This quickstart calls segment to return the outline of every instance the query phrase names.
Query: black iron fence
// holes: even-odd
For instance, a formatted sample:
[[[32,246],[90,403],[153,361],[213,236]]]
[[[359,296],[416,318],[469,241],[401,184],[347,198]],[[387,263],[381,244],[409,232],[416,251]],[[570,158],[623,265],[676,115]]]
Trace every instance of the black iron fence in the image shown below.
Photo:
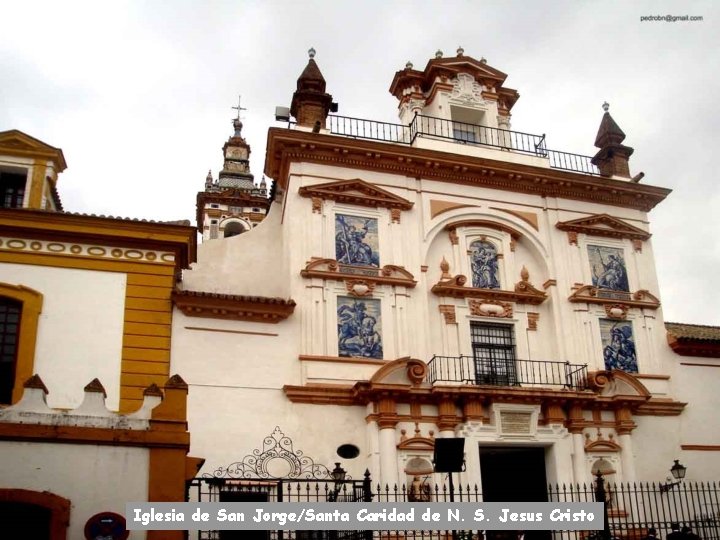
[[[418,114],[410,124],[411,142],[419,135],[435,138],[447,139],[464,144],[486,146],[528,154],[545,157],[547,153],[545,146],[545,135],[536,135],[495,128]]]
[[[665,539],[673,523],[688,527],[703,540],[720,540],[720,485],[715,482],[686,482],[672,486],[660,483],[604,484],[603,480],[583,485],[548,485],[546,501],[556,503],[605,501],[607,514],[606,529],[601,531],[527,531],[524,540],[642,540],[650,527],[657,529],[657,539]],[[330,480],[253,480],[222,478],[197,478],[188,483],[188,501],[193,502],[372,502],[485,502],[478,486],[459,485],[451,492],[447,485],[376,486],[372,490],[370,476],[368,472],[362,481],[346,480],[340,483]],[[475,530],[453,531],[396,530],[392,531],[281,531],[253,532],[254,539],[281,540],[517,540],[516,531],[491,531]],[[244,537],[249,531],[202,531],[189,533],[189,538],[208,540],[225,540]]]
[[[363,480],[304,479],[248,478],[207,477],[194,479],[187,484],[187,502],[298,502],[302,503],[325,502],[370,502],[373,498],[371,487],[370,473],[367,471]],[[252,537],[257,540],[372,540],[367,531],[278,531],[252,531]],[[201,540],[229,540],[248,538],[249,531],[227,531],[199,531],[189,533],[189,538]],[[332,538],[328,536],[328,532],[333,532]]]
[[[591,156],[587,156],[552,150],[547,150],[547,156],[550,162],[550,167],[565,170],[579,172],[587,174],[596,175],[600,174],[598,167],[593,164]]]
[[[431,383],[452,383],[503,386],[519,386],[528,385],[581,390],[587,387],[587,364],[572,364],[568,362],[476,357],[463,355],[455,357],[435,355],[428,363],[427,381]]]
[[[353,138],[375,140],[412,145],[419,136],[469,145],[488,147],[531,155],[548,159],[551,168],[566,170],[592,175],[599,175],[599,169],[591,163],[592,157],[547,149],[545,134],[539,135],[507,130],[430,116],[417,114],[408,125],[333,115],[328,115],[328,122],[331,133]]]
[[[597,481],[591,485],[576,485],[550,486],[548,492],[548,502],[588,502],[605,500],[606,504],[608,526],[606,536],[593,535],[599,539],[639,540],[645,537],[649,528],[656,528],[658,539],[664,539],[670,532],[673,523],[688,527],[703,540],[720,540],[720,486],[714,482],[685,482],[673,485],[660,483],[627,483],[609,484],[598,491],[599,485]],[[569,538],[571,533],[565,531],[554,533],[559,537]]]
[[[333,115],[328,115],[330,133],[356,138],[385,141],[397,143],[410,144],[412,141],[409,126],[398,124],[383,122]]]

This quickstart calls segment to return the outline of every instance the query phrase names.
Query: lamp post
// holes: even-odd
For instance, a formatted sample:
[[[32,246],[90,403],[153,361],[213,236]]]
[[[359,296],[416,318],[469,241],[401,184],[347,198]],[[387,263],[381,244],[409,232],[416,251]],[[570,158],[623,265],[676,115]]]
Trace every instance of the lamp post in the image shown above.
[[[669,491],[682,482],[686,474],[687,467],[679,463],[679,460],[675,459],[673,465],[670,469],[672,476],[675,480],[674,482],[668,482],[660,486],[661,492],[665,493]]]
[[[335,468],[331,471],[331,475],[334,482],[334,486],[333,490],[330,495],[331,502],[335,502],[343,485],[346,475],[346,471],[341,467],[339,462],[335,462]]]
[[[596,475],[596,479],[595,502],[602,502],[603,506],[604,524],[603,530],[599,535],[602,540],[610,540],[612,536],[610,530],[608,511],[607,497],[603,475],[602,471],[598,468]]]

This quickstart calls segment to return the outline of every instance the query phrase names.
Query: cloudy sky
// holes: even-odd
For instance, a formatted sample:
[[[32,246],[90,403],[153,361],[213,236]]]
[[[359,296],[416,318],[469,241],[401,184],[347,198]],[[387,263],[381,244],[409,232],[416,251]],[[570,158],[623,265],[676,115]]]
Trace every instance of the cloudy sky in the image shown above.
[[[216,176],[221,164],[221,147],[231,132],[232,107],[242,94],[244,134],[253,148],[252,168],[259,182],[263,167],[267,129],[274,125],[274,107],[288,104],[311,45],[317,50],[316,58],[342,115],[395,122],[398,104],[388,91],[393,75],[410,59],[420,70],[439,48],[451,56],[459,46],[509,75],[506,85],[522,94],[513,111],[513,130],[547,134],[550,148],[590,155],[605,99],[635,152],[631,161],[632,173],[645,172],[644,182],[675,190],[650,216],[666,320],[720,325],[720,288],[714,283],[720,263],[720,179],[714,159],[720,154],[720,53],[720,2],[443,1],[257,1],[38,2],[27,0],[3,5],[0,48],[0,130],[17,128],[63,150],[69,166],[60,179],[59,188],[66,210],[161,220],[194,218],[195,196],[210,168]],[[641,22],[640,17],[651,15],[703,16],[700,22]]]

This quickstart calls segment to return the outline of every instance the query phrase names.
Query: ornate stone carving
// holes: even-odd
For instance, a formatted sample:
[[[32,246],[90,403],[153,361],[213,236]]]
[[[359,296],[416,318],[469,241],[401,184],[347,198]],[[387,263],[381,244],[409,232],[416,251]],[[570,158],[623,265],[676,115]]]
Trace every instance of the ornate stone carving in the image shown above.
[[[323,203],[322,198],[318,197],[311,197],[312,205],[312,212],[315,213],[322,213],[322,207]]]
[[[350,279],[350,280],[345,281],[346,288],[349,294],[353,296],[362,297],[367,296],[371,296],[376,286],[375,282],[368,280],[354,280]]]
[[[643,253],[642,252],[643,241],[639,239],[633,239],[632,242],[634,251],[639,253]]]
[[[472,315],[481,316],[503,318],[510,318],[513,314],[513,306],[511,303],[498,301],[477,299],[469,299],[469,308]]]
[[[528,328],[530,330],[535,331],[537,330],[537,326],[540,315],[539,313],[534,313],[528,312],[527,314]]]
[[[578,245],[578,234],[576,231],[568,230],[567,233],[568,239],[568,243],[571,245]]]
[[[440,305],[439,310],[443,315],[446,324],[457,324],[455,306],[453,305]]]
[[[448,233],[452,245],[457,245],[459,242],[459,238],[455,229],[453,228],[454,229],[449,229]]]
[[[597,428],[596,440],[592,440],[590,434],[585,434],[585,451],[589,453],[619,452],[623,449],[618,443],[614,441],[614,437],[612,433],[609,434],[607,439],[604,438],[600,429],[601,428]]]
[[[398,225],[401,221],[401,210],[398,208],[392,208],[390,212],[391,212],[391,219],[392,223],[398,223]]]
[[[414,437],[407,437],[407,430],[403,429],[401,431],[401,436],[400,441],[397,445],[397,448],[403,450],[424,450],[433,451],[435,438],[433,429],[429,431],[427,436],[422,436],[421,431],[419,428],[419,423],[415,421]]]
[[[469,104],[482,104],[485,102],[482,98],[482,87],[475,79],[472,75],[465,73],[459,73],[455,79],[451,80],[453,88],[451,92],[451,98]]]
[[[629,306],[622,304],[605,304],[604,307],[607,317],[614,319],[625,319],[629,308]]]

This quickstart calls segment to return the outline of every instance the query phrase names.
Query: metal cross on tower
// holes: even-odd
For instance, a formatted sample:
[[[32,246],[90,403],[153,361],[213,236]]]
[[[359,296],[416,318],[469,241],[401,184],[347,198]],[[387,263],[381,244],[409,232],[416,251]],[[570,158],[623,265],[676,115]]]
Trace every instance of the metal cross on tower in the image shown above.
[[[237,115],[236,119],[238,120],[242,119],[240,117],[240,111],[244,111],[248,109],[241,106],[241,95],[239,95],[238,98],[238,104],[236,107],[234,106],[231,108],[237,110]]]

